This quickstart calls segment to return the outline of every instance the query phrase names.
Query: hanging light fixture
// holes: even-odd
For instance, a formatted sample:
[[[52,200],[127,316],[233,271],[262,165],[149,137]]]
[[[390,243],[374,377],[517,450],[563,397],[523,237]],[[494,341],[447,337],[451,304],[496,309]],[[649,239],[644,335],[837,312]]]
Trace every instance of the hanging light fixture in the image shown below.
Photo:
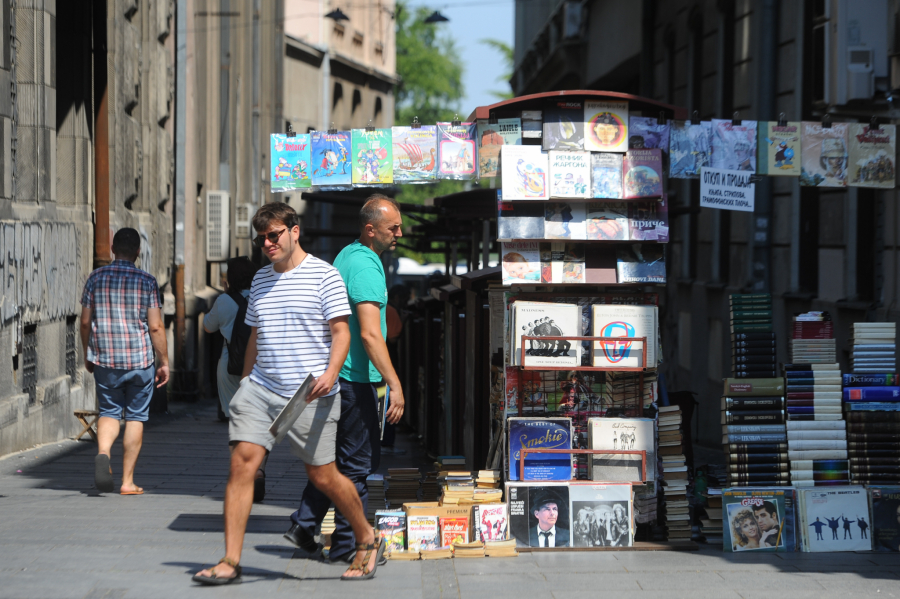
[[[349,21],[350,19],[340,8],[336,8],[330,12],[325,15],[325,17],[333,20],[336,22]]]
[[[430,16],[425,19],[424,23],[431,23],[448,22],[450,19],[441,14],[438,10],[435,10]]]

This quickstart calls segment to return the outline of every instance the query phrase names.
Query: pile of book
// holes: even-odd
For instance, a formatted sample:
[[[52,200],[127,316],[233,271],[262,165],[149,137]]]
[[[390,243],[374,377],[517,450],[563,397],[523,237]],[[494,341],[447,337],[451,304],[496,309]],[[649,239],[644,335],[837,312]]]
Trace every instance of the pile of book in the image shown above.
[[[390,507],[394,509],[400,509],[404,503],[417,502],[419,491],[421,474],[417,468],[390,468],[385,481],[387,485],[385,496]]]
[[[323,547],[330,547],[331,534],[335,531],[335,507],[330,507],[320,526],[320,532],[322,539]]]
[[[426,473],[425,477],[421,484],[422,502],[437,502],[440,495],[440,485],[438,481],[438,473],[434,471]]]
[[[900,484],[900,382],[896,373],[875,374],[844,374],[843,399],[848,432],[848,447],[850,476],[855,484]]]
[[[853,347],[851,357],[851,369],[854,374],[883,373],[893,373],[896,369],[896,323],[881,323],[865,322],[867,323],[853,323],[853,336],[851,342]]]
[[[706,493],[704,494],[706,505],[701,508],[700,521],[700,531],[707,544],[716,545],[722,543],[723,535],[722,488],[708,488]]]
[[[499,470],[479,470],[475,479],[475,483],[476,489],[500,489],[501,485],[501,474]]]
[[[515,539],[510,539],[506,540],[484,542],[484,555],[487,557],[517,557],[518,553]]]
[[[834,338],[833,322],[828,312],[811,311],[806,313],[798,314],[793,317],[792,332],[790,344],[791,362],[796,363],[837,363],[836,342]]]
[[[643,390],[641,390],[639,373],[627,371],[610,371],[605,373],[606,382],[603,389],[603,401],[610,413],[627,416],[635,416],[639,414],[638,407],[641,403],[645,412],[658,399],[658,376],[656,371],[644,371]]]
[[[472,541],[474,542],[460,543],[454,543],[452,544],[454,558],[480,558],[485,557],[485,544],[481,541]]]
[[[770,378],[776,376],[776,358],[775,339],[772,322],[772,307],[770,294],[731,294],[730,299],[730,310],[732,345],[732,369],[734,378]]]
[[[845,424],[843,420],[788,420],[787,427],[791,480],[793,486],[823,486],[848,485],[850,480]]]
[[[661,463],[661,478],[663,486],[663,497],[665,516],[664,526],[666,527],[668,540],[687,541],[691,539],[691,524],[687,497],[688,475],[683,448],[683,443],[691,441],[683,439],[681,431],[682,416],[680,406],[665,406],[659,408],[659,451]]]
[[[725,380],[722,404],[723,445],[725,449],[728,474],[728,486],[788,485],[789,481],[784,404],[784,378],[732,378]]]
[[[784,373],[786,386],[788,419],[812,421],[841,420],[841,374],[838,363],[794,363],[784,365]]]
[[[366,481],[368,490],[367,517],[369,522],[373,522],[378,511],[384,510],[386,506],[384,482],[384,476],[380,474],[372,474],[368,476]]]
[[[440,501],[441,505],[458,504],[465,499],[471,500],[474,494],[475,488],[475,484],[471,472],[462,470],[449,472],[445,474],[443,480],[439,479],[442,484]]]

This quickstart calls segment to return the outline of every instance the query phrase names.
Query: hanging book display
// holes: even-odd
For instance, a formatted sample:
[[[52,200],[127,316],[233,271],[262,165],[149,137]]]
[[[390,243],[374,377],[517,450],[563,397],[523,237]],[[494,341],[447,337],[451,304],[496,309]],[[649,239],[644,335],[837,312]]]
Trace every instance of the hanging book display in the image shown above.
[[[662,155],[660,149],[634,149],[627,152],[624,157],[623,198],[628,199],[655,197],[660,197],[663,191]]]
[[[598,199],[619,199],[623,197],[623,185],[622,181],[623,173],[623,154],[617,153],[591,153],[591,160],[592,197]]]
[[[832,123],[827,128],[820,122],[805,122],[801,122],[801,173],[800,186],[843,187],[847,185],[847,175],[849,162],[848,141],[848,125],[844,123]]]
[[[588,197],[588,189],[591,183],[591,175],[590,156],[588,152],[572,151],[555,151],[549,151],[550,178],[550,197],[562,199],[573,198],[583,198]]]
[[[419,183],[430,182],[435,180],[437,160],[436,129],[435,125],[423,125],[418,127],[396,126],[392,128],[392,135],[393,179],[395,183]]]
[[[477,122],[479,177],[498,177],[500,166],[500,153],[502,145],[522,145],[522,122],[520,118],[499,119],[496,123],[491,123],[483,118]]]
[[[896,183],[895,161],[896,157],[896,125],[879,125],[877,129],[864,124],[852,123],[849,127],[849,186],[887,189],[894,188]]]
[[[546,200],[549,196],[548,158],[541,150],[539,146],[503,146],[501,152],[502,195],[504,200]]]
[[[631,116],[629,120],[629,136],[628,149],[659,149],[666,153],[669,151],[669,126],[668,122],[660,124],[657,118],[646,117]]]
[[[439,162],[438,177],[442,179],[465,180],[475,179],[477,160],[476,140],[477,124],[466,122],[455,124],[445,122],[437,123],[438,137],[438,152]]]
[[[757,163],[758,173],[774,176],[800,176],[802,155],[801,146],[801,122],[788,122],[781,124],[776,121],[759,121],[759,140],[758,144],[759,152]]]
[[[360,185],[381,185],[393,183],[392,134],[391,129],[352,129],[352,183]]]
[[[314,165],[312,176],[312,185],[319,187],[346,186],[352,185],[351,150],[351,131],[324,132],[315,131],[310,134],[311,138],[311,158]]]
[[[311,159],[309,134],[300,134],[290,137],[284,134],[270,134],[271,169],[271,192],[276,193],[309,188],[313,185],[310,176],[310,163]]]
[[[724,119],[712,119],[712,125],[710,167],[723,169],[756,172],[757,144],[757,121],[741,121],[741,125],[735,125],[732,120]]]
[[[543,111],[543,126],[542,149],[547,150],[584,150],[584,114],[581,102],[557,101],[549,108]]]
[[[675,178],[698,178],[702,167],[710,166],[711,147],[710,149],[711,124],[708,120],[696,123],[689,121],[670,121],[669,151],[670,177]]]
[[[624,101],[586,101],[584,105],[584,118],[585,134],[584,149],[595,152],[625,152],[628,148],[628,103]]]

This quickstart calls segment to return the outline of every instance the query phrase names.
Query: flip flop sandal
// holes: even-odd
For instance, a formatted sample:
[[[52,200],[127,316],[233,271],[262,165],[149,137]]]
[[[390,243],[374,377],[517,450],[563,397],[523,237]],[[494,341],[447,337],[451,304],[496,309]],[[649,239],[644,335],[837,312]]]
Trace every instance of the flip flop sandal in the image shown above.
[[[345,554],[335,558],[334,559],[328,558],[330,562],[337,562],[341,561],[350,564],[352,564],[355,558],[355,551],[350,551]],[[377,565],[382,566],[386,564],[388,560],[387,557],[382,555],[382,557],[378,560]]]
[[[211,586],[216,586],[232,584],[240,584],[242,580],[241,576],[242,572],[242,568],[230,558],[224,557],[216,565],[223,563],[234,567],[234,577],[222,578],[218,577],[214,570],[210,576],[202,576],[198,574],[193,576],[192,580],[201,584]]]
[[[383,558],[386,544],[381,538],[376,538],[376,542],[371,544],[359,543],[356,546],[357,551],[361,550],[365,550],[364,558],[361,565],[352,564],[347,571],[358,570],[362,571],[361,576],[347,577],[346,573],[340,577],[342,581],[358,581],[370,579],[374,577],[379,563]],[[376,558],[374,567],[369,571],[368,566],[372,551],[376,551]]]
[[[136,490],[132,491],[120,491],[120,495],[143,495],[145,491],[141,488],[137,488]]]
[[[111,472],[110,465],[110,457],[104,454],[98,454],[95,458],[95,486],[100,492],[109,493],[114,490],[114,483]]]

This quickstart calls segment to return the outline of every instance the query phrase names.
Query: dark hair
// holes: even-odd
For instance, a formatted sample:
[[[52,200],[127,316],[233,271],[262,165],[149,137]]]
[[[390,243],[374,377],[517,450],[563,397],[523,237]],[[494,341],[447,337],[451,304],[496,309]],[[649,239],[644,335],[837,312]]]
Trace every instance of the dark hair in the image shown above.
[[[398,203],[393,199],[382,194],[376,193],[369,197],[361,209],[359,215],[359,222],[360,230],[364,230],[367,224],[377,224],[382,218],[381,207],[386,204],[390,205],[400,213],[400,208]]]
[[[764,501],[762,505],[753,508],[754,513],[758,511],[765,510],[769,514],[777,517],[778,514],[776,506],[773,502],[769,501]]]
[[[140,235],[134,228],[122,228],[117,231],[114,236],[112,246],[113,253],[116,254],[117,259],[135,259],[139,255],[140,249]],[[149,268],[149,265],[144,266]]]
[[[230,258],[227,262],[227,279],[230,290],[238,292],[251,288],[253,278],[259,268],[247,257]]]
[[[299,226],[299,219],[294,209],[286,203],[278,202],[265,204],[258,209],[252,220],[252,225],[255,231],[259,232],[264,231],[270,227],[273,222],[280,222],[289,229],[293,229],[294,226]]]

